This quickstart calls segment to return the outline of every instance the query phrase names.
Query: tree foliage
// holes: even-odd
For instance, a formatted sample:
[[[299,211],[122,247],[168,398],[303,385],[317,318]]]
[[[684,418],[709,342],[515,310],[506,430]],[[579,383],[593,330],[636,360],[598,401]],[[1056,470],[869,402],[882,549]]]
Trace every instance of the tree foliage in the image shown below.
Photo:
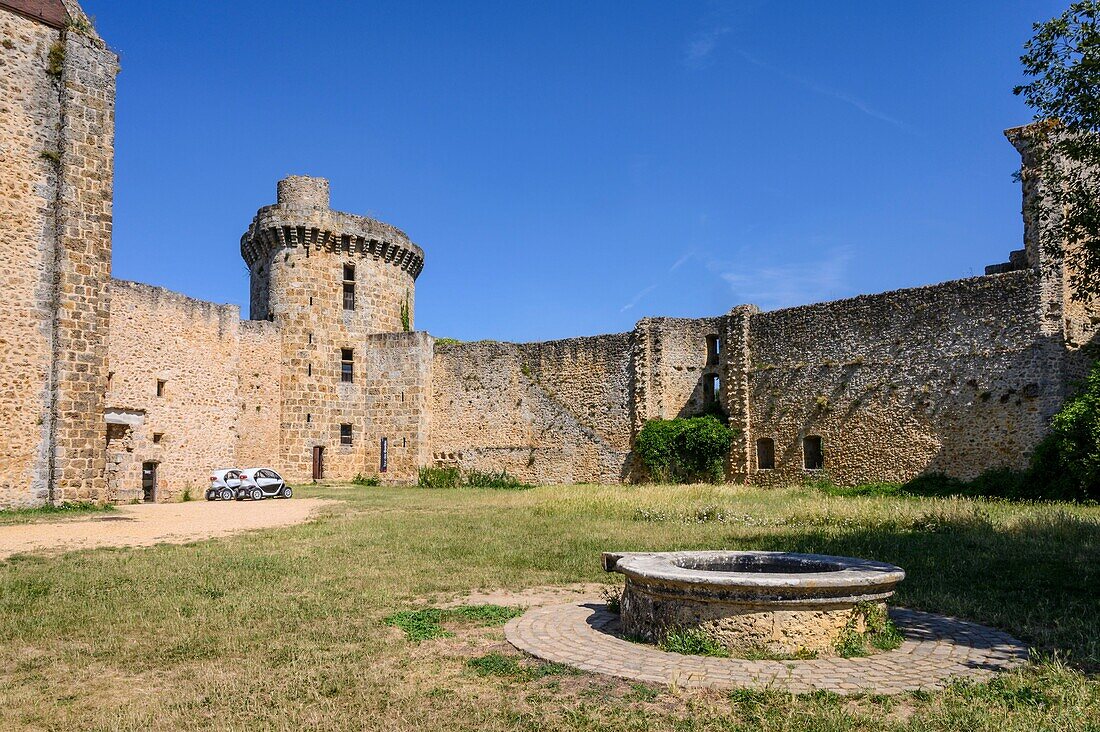
[[[1074,300],[1087,300],[1100,294],[1100,117],[1100,0],[1082,0],[1073,3],[1062,15],[1034,26],[1035,35],[1026,43],[1021,61],[1030,82],[1015,88],[1015,94],[1022,96],[1035,113],[1035,118],[1044,123],[1036,126],[1031,146],[1040,182],[1028,213],[1038,226],[1040,246],[1054,259],[1067,255]]]
[[[1030,469],[1023,480],[1023,494],[1033,497],[1100,500],[1100,361],[1093,366],[1083,388],[1079,394],[1065,403],[1059,413],[1052,418],[1048,436],[1036,448]]]
[[[644,465],[650,479],[657,482],[685,483],[692,482],[719,482],[723,479],[725,462],[735,432],[712,414],[688,419],[654,420],[647,422],[636,439],[634,450]]]

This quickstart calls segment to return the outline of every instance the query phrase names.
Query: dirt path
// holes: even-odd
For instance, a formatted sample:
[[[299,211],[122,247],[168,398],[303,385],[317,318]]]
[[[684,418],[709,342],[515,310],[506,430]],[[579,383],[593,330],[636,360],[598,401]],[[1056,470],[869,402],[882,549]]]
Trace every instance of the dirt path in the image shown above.
[[[81,519],[21,525],[0,526],[0,560],[19,553],[40,552],[54,553],[102,547],[127,547],[150,546],[161,543],[181,543],[224,536],[250,530],[288,526],[305,522],[319,509],[335,502],[319,499],[293,499],[237,502],[213,502],[199,501],[183,503],[129,505],[119,506],[117,511]]]

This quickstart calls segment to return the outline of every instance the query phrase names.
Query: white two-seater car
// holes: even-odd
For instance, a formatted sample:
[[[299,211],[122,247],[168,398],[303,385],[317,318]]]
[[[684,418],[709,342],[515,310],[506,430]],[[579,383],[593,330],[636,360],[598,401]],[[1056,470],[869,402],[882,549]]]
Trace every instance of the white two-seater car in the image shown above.
[[[278,473],[268,468],[251,468],[240,471],[241,480],[236,496],[237,500],[242,500],[246,498],[253,500],[261,500],[265,498],[281,498],[288,499],[292,497],[292,490],[285,482]]]
[[[241,481],[241,471],[234,469],[221,469],[213,471],[210,477],[210,484],[205,495],[207,501],[221,500],[226,501],[232,500],[237,497]]]

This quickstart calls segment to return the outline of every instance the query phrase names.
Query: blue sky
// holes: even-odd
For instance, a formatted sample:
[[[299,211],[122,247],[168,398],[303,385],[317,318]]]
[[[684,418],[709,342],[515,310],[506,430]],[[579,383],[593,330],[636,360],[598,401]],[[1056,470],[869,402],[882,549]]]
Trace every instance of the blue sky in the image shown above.
[[[247,304],[247,276],[237,245],[256,208],[274,201],[276,180],[290,173],[330,178],[335,208],[379,218],[404,230],[426,250],[426,267],[417,284],[417,328],[460,339],[538,340],[629,330],[642,316],[713,316],[747,301],[768,309],[972,276],[1021,246],[1020,197],[1011,175],[1019,161],[1001,130],[1029,121],[1030,113],[1010,91],[1021,79],[1018,58],[1032,22],[1059,14],[1067,2],[1000,0],[901,2],[718,2],[331,1],[312,3],[246,0],[228,2],[85,0],[102,34],[122,56],[117,121],[114,274],[214,301]]]

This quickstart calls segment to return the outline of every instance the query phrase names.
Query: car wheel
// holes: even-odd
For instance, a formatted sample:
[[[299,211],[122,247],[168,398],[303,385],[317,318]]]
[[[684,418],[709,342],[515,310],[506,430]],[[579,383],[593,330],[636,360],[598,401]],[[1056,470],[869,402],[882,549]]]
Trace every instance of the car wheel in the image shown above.
[[[292,489],[288,486],[284,486],[282,493],[282,497],[285,499],[290,499],[292,496]]]
[[[222,490],[221,495],[221,499],[224,501],[230,501],[233,497],[233,492],[227,488]]]
[[[206,501],[214,501],[216,498],[216,492],[212,490],[208,490],[206,493]]]
[[[262,491],[258,488],[254,488],[251,492],[251,500],[257,501],[262,500],[263,496]]]

